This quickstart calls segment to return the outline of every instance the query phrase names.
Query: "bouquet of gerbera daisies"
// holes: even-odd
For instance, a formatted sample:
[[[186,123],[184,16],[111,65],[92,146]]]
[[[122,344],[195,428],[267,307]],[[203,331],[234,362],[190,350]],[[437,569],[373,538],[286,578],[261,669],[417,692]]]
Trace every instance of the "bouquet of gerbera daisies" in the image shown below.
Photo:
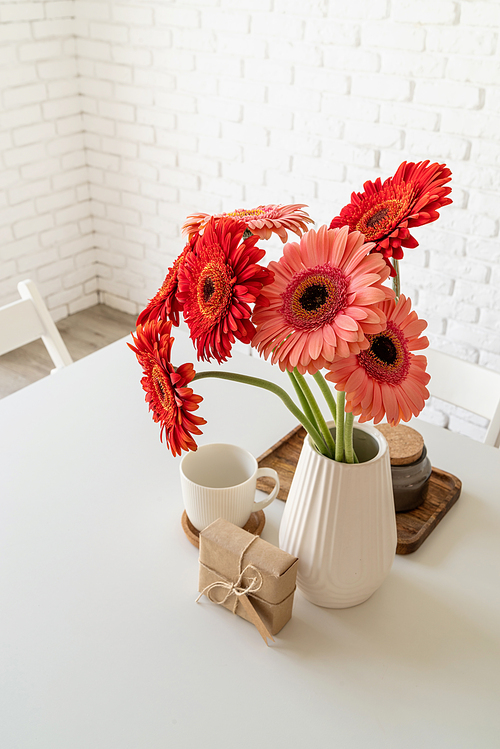
[[[352,194],[351,201],[329,225],[308,230],[311,221],[302,204],[261,206],[217,215],[199,214],[189,216],[183,228],[188,238],[184,249],[169,270],[162,286],[138,318],[133,350],[144,370],[142,383],[154,420],[162,425],[160,433],[174,455],[197,448],[195,437],[206,420],[194,414],[202,400],[188,385],[199,378],[216,377],[261,387],[274,392],[301,422],[322,454],[338,461],[356,462],[353,446],[353,418],[378,423],[385,417],[392,426],[419,414],[427,397],[426,357],[417,353],[428,346],[428,339],[421,335],[427,324],[411,310],[411,301],[399,293],[399,263],[404,249],[418,246],[409,229],[438,219],[438,209],[449,203],[451,171],[441,164],[403,163],[392,178],[364,183],[364,192]],[[192,364],[172,365],[172,327],[178,325],[182,313],[200,361],[228,361],[235,340],[250,344],[263,356],[289,375],[298,401],[294,401],[285,390],[266,380],[215,369],[196,373]],[[280,261],[261,266],[265,251],[256,245],[276,232],[285,245]],[[335,441],[306,377],[313,377],[336,423]],[[300,241],[288,242],[288,230],[296,233]],[[335,383],[336,399],[327,381]],[[393,288],[385,284],[391,275]]]

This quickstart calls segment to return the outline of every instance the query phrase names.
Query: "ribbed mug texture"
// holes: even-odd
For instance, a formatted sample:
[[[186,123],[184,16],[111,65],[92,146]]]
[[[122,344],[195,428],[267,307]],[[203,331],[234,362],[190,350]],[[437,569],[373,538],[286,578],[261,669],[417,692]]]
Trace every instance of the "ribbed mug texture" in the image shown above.
[[[306,437],[287,500],[280,528],[279,547],[299,558],[297,585],[307,599],[318,605],[330,608],[343,608],[356,605],[368,599],[382,583],[391,568],[397,546],[397,535],[388,444],[382,434],[372,426],[363,424],[355,427],[370,435],[376,441],[378,448],[377,455],[367,462],[352,465],[334,461],[319,454]]]
[[[190,520],[199,531],[218,518],[222,517],[238,526],[243,527],[247,521],[252,511],[248,505],[247,498],[250,491],[252,495],[252,501],[255,494],[256,482],[255,477],[238,486],[213,490],[193,483],[181,475],[181,483],[186,511]]]
[[[191,523],[200,531],[218,518],[223,518],[240,527],[244,527],[252,512],[265,508],[276,497],[279,490],[279,477],[272,468],[259,468],[256,459],[250,453],[235,445],[225,444],[211,444],[200,447],[196,453],[188,453],[182,460],[180,466],[181,487],[185,509]],[[259,476],[266,476],[274,479],[275,486],[272,492],[261,501],[255,501],[256,483]]]

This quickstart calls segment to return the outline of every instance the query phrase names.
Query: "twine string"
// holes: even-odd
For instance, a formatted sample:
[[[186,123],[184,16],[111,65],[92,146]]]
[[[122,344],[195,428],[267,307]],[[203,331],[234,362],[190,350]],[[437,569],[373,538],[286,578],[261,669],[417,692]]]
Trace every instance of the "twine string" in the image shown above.
[[[220,580],[215,581],[204,588],[200,593],[196,600],[197,603],[204,594],[210,601],[219,605],[224,604],[233,593],[235,595],[232,613],[235,615],[239,597],[257,592],[263,586],[263,580],[261,572],[253,565],[248,563],[242,571],[243,557],[250,546],[258,537],[254,536],[241,551],[238,563],[239,574],[235,582]],[[217,588],[221,588],[226,591],[223,599],[219,600],[213,598],[212,591]],[[250,571],[256,575],[251,579],[247,586],[243,588],[243,577]]]

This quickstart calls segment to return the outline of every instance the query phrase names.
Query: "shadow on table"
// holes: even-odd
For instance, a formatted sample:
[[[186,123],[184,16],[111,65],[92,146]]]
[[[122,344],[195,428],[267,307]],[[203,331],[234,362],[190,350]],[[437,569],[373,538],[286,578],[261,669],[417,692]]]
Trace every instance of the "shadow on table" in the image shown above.
[[[339,659],[345,662],[362,661],[366,663],[376,661],[388,664],[392,662],[422,669],[448,668],[466,656],[473,662],[483,660],[487,663],[500,656],[500,650],[495,630],[499,624],[498,612],[484,602],[484,616],[477,608],[482,605],[475,600],[474,612],[469,609],[467,600],[461,600],[458,591],[446,601],[435,592],[431,591],[394,569],[381,588],[366,603],[347,609],[326,609],[312,605],[297,590],[293,618],[278,636],[278,649],[280,654],[307,663],[334,664]]]

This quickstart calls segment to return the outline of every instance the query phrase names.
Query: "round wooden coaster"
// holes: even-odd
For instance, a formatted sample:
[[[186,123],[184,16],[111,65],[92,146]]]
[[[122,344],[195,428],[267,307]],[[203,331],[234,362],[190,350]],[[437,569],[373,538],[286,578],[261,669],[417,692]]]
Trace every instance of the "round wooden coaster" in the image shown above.
[[[423,437],[414,429],[402,424],[393,427],[388,424],[380,424],[377,427],[387,440],[389,448],[391,465],[408,465],[418,460],[422,454],[424,443]]]
[[[266,519],[263,510],[259,510],[258,512],[253,512],[249,518],[243,529],[254,535],[258,535],[260,536],[265,525]],[[182,527],[187,537],[191,544],[199,548],[199,532],[192,524],[187,515],[186,511],[184,510],[181,521]]]

